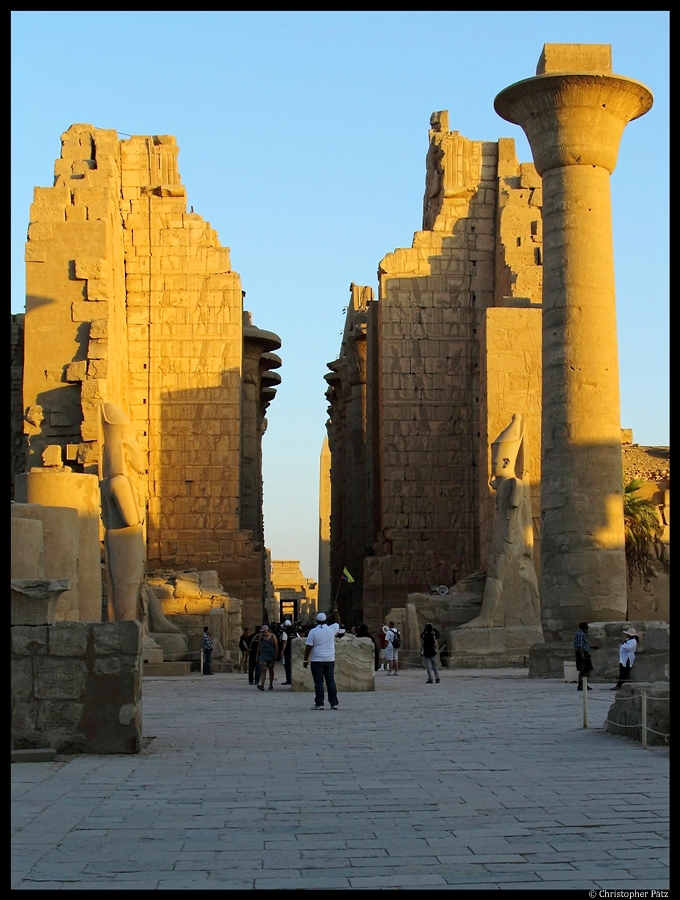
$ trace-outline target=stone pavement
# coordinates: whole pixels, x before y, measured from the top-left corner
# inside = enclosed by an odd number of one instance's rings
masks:
[[[426,685],[424,670],[403,670],[397,678],[378,673],[376,693],[341,694],[339,711],[312,712],[313,694],[289,692],[279,667],[274,691],[259,692],[238,674],[144,679],[144,751],[136,756],[63,756],[53,762],[12,764],[13,814],[12,888],[22,889],[498,889],[668,889],[669,749],[642,749],[638,743],[600,731],[612,698],[607,686],[597,684],[589,695],[591,729],[583,729],[581,697],[573,685],[556,680],[528,679],[526,670],[443,670],[441,685]]]

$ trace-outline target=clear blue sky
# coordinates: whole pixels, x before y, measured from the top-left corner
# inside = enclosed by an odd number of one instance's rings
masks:
[[[641,444],[668,444],[668,355],[669,19],[667,12],[578,12],[13,12],[12,17],[12,312],[24,310],[23,250],[33,186],[51,186],[62,133],[73,123],[86,123],[128,134],[173,134],[180,146],[179,167],[190,205],[215,227],[240,276],[254,323],[281,336],[282,384],[269,412],[269,427],[264,440],[265,533],[274,558],[300,558],[305,575],[316,576],[319,456],[327,419],[324,372],[338,352],[350,282],[375,286],[378,262],[396,247],[408,247],[421,222],[429,116],[433,110],[449,109],[451,128],[474,140],[514,136],[520,160],[532,159],[521,129],[500,119],[493,110],[494,97],[503,87],[533,74],[544,42],[611,43],[615,72],[644,82],[656,97],[652,111],[626,128],[612,185],[620,357],[622,422]]]

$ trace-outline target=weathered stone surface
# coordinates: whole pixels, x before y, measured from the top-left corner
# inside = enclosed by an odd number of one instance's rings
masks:
[[[543,177],[543,225],[545,237],[543,320],[541,504],[541,592],[544,633],[549,640],[567,640],[574,624],[582,620],[617,621],[626,614],[626,567],[623,542],[622,468],[617,341],[609,177],[615,166],[620,139],[626,123],[650,110],[653,95],[641,83],[611,74],[610,58],[600,45],[545,45],[536,76],[508,87],[494,99],[497,114],[523,128],[530,143],[537,172]]]
[[[375,691],[375,655],[373,642],[368,638],[358,638],[344,637],[336,640],[335,651],[336,658],[335,671],[335,681],[339,693],[357,691]],[[292,641],[292,691],[314,691],[314,686],[310,668],[305,670],[302,665],[305,649],[305,639],[297,638]]]
[[[357,588],[344,586],[340,596],[341,617],[355,621],[358,609],[373,632],[381,625],[387,610],[404,605],[407,594],[422,593],[438,583],[448,585],[485,566],[493,507],[488,486],[490,472],[487,448],[513,408],[529,418],[536,437],[526,471],[538,475],[540,394],[540,308],[542,277],[541,187],[533,165],[519,165],[512,140],[471,141],[449,128],[447,112],[439,111],[431,116],[422,230],[415,234],[412,247],[397,250],[380,261],[378,299],[355,297],[363,289],[353,286],[340,356],[329,365],[327,396],[330,402],[329,438],[332,472],[331,570],[334,585],[348,557],[361,561],[361,605],[357,607]]]
[[[59,602],[55,607],[55,614],[58,620],[66,619],[76,622],[79,618],[79,580],[78,557],[79,546],[78,513],[75,508],[67,508],[60,505],[47,505],[40,503],[27,503],[27,481],[32,475],[25,473],[16,476],[15,493],[19,502],[12,505],[11,510],[12,517],[41,521],[43,528],[43,578],[54,580],[68,579],[69,588],[60,595]],[[66,477],[62,473],[50,475],[54,479]]]
[[[26,701],[30,699],[33,691],[33,661],[29,658],[26,659],[11,659],[11,695],[13,701]]]
[[[281,345],[278,337],[245,321],[240,277],[231,269],[229,253],[208,223],[186,208],[186,194],[177,169],[178,148],[175,140],[142,135],[119,141],[117,133],[78,123],[64,133],[53,187],[35,190],[26,251],[27,308],[23,328],[23,396],[14,405],[17,423],[29,409],[22,430],[33,439],[27,448],[28,466],[35,466],[46,446],[91,445],[70,459],[77,471],[96,476],[101,459],[98,414],[100,404],[107,400],[129,414],[144,453],[143,499],[148,506],[147,556],[153,568],[197,566],[218,571],[221,582],[245,601],[249,618],[261,620],[264,553],[262,519],[261,439],[266,429],[265,411],[275,394],[272,351]]]
[[[11,516],[11,578],[22,579],[44,578],[43,527],[42,522],[36,519],[20,518],[16,516]]]
[[[141,745],[141,626],[138,621],[104,624],[60,622],[48,627],[13,627],[12,676],[12,741],[15,748],[51,746],[62,752],[111,753],[137,752]],[[95,641],[95,630],[100,639]]]
[[[37,657],[34,662],[34,674],[35,678],[33,690],[34,696],[38,699],[77,699],[83,695],[88,672],[86,663],[82,660],[45,657]]]
[[[188,651],[188,642],[187,637],[183,634],[175,634],[151,632],[150,635],[154,641],[158,643],[163,652],[163,662],[170,662],[184,659]]]
[[[12,655],[23,656],[30,656],[43,655],[47,653],[47,626],[23,626],[19,625],[11,627],[11,651]]]
[[[11,579],[11,625],[50,625],[54,623],[57,605],[59,598],[64,592],[69,590],[70,581],[66,579],[57,580],[37,579]]]
[[[62,622],[55,625],[49,629],[49,655],[59,657],[84,657],[88,647],[88,641],[91,633],[87,623]]]
[[[624,684],[616,694],[615,699],[607,714],[607,719],[604,724],[604,730],[610,733],[624,736],[638,741],[642,741],[642,725],[646,724],[647,731],[646,739],[649,746],[667,746],[670,742],[670,683],[645,682]],[[646,693],[646,723],[642,721],[642,693]]]

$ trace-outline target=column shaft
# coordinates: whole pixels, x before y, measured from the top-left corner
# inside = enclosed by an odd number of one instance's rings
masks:
[[[558,167],[543,174],[544,254],[542,486],[542,603],[544,626],[549,637],[573,631],[573,623],[588,618],[603,621],[626,617],[625,557],[623,543],[622,477],[614,270],[611,219],[609,172],[598,166],[575,166]]]

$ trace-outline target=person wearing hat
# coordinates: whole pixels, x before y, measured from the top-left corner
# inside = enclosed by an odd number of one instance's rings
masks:
[[[337,690],[334,677],[335,655],[335,637],[340,628],[337,604],[333,606],[334,620],[333,624],[327,624],[325,613],[321,612],[316,615],[317,625],[310,630],[307,636],[303,666],[306,670],[311,664],[311,670],[314,681],[315,691],[315,701],[314,710],[324,710],[324,680],[327,691],[331,710],[338,710],[338,703]]]
[[[279,655],[279,659],[283,659],[286,679],[283,683],[285,685],[292,685],[292,637],[293,633],[291,620],[286,619],[281,634],[281,643]]]
[[[635,659],[635,652],[637,647],[638,637],[636,629],[633,627],[624,628],[620,642],[619,671],[619,679],[617,683],[611,690],[619,690],[622,686],[629,678]]]

